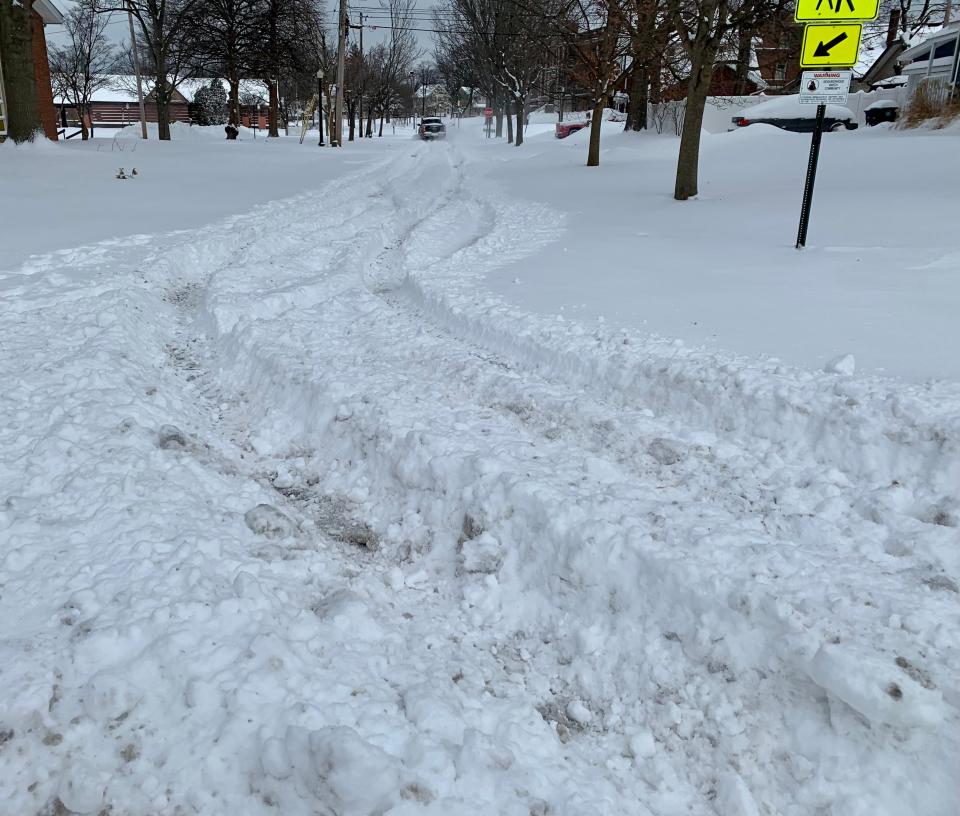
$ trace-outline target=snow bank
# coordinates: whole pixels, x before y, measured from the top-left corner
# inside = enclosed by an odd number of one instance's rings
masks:
[[[485,199],[452,145],[449,153],[419,154],[396,165],[372,196],[403,188],[378,215],[344,214],[361,236],[331,268],[362,267],[366,289],[347,271],[284,282],[268,298],[234,269],[213,281],[207,303],[213,333],[221,336],[224,380],[247,393],[256,451],[285,457],[305,438],[316,445],[311,461],[325,490],[343,490],[402,563],[390,584],[399,590],[456,586],[466,621],[495,637],[534,691],[537,709],[562,743],[607,755],[623,739],[666,798],[693,802],[693,768],[729,762],[740,768],[740,781],[724,782],[722,801],[736,813],[758,808],[797,814],[858,800],[868,812],[951,812],[954,786],[940,746],[955,743],[957,630],[951,594],[930,589],[957,574],[954,518],[960,458],[955,389],[928,391],[687,349],[672,342],[523,313],[482,291],[484,272],[526,257],[561,235],[561,222],[548,207]],[[651,731],[665,752],[644,764],[645,737]],[[673,776],[664,756],[682,754],[686,777]],[[910,755],[902,753],[897,729],[909,730]],[[307,309],[302,321],[294,317],[293,302]],[[556,678],[543,686],[536,668]]]

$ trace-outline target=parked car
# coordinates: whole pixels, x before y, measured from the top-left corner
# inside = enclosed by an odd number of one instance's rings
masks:
[[[555,127],[555,136],[559,139],[565,138],[572,133],[587,127],[590,125],[590,121],[577,121],[575,122],[569,122],[557,123]]]
[[[421,120],[418,132],[421,139],[428,140],[441,138],[445,138],[446,134],[446,127],[440,118],[436,117],[426,117]]]
[[[817,105],[799,103],[799,95],[795,94],[770,99],[747,109],[732,118],[732,123],[737,127],[743,127],[755,124],[768,124],[789,131],[805,133],[812,133],[815,128]],[[855,115],[846,107],[834,104],[826,105],[824,129],[828,131],[851,130],[858,128]]]
[[[866,124],[871,127],[884,122],[893,122],[897,120],[899,112],[899,106],[895,100],[878,100],[864,109],[864,113]]]

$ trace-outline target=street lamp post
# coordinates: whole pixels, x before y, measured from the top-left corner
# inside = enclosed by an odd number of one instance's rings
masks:
[[[415,96],[416,86],[415,71],[410,71],[409,75],[411,83],[411,115],[413,128],[416,130],[416,101]]]
[[[426,71],[425,66],[422,71],[422,103],[421,120],[425,118],[426,106]]]
[[[323,104],[322,103],[323,98],[322,89],[322,81],[324,77],[324,72],[322,68],[317,71],[318,91],[318,117],[319,139],[318,146],[324,146]]]

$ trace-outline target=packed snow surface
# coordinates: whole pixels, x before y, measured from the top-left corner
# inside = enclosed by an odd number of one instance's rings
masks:
[[[846,349],[813,368],[691,347],[628,325],[557,317],[499,294],[501,277],[541,269],[577,236],[562,197],[511,187],[485,141],[454,132],[445,144],[398,140],[338,152],[315,190],[190,230],[151,232],[37,256],[1,274],[0,505],[0,814],[508,815],[951,816],[957,813],[960,706],[960,396],[954,382],[912,384],[865,375]],[[600,254],[594,268],[577,268],[589,282],[612,259]],[[569,156],[546,138],[528,149]]]

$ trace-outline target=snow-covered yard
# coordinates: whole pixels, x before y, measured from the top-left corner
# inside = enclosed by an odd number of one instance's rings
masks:
[[[753,129],[707,139],[702,198],[680,205],[669,198],[674,139],[612,135],[600,170],[582,169],[584,139],[534,136],[521,151],[490,143],[466,123],[443,144],[391,138],[320,153],[314,144],[197,141],[137,147],[137,179],[114,180],[116,158],[93,146],[0,149],[0,181],[24,207],[11,215],[13,259],[0,277],[0,415],[0,813],[413,815],[955,815],[960,751],[960,371],[955,360],[960,239],[950,231],[955,134],[832,133],[825,143],[809,251],[792,249],[806,139]],[[70,173],[69,189],[97,191],[58,236],[51,219],[63,190],[51,173]]]

